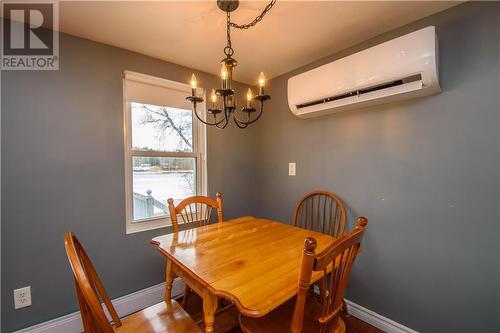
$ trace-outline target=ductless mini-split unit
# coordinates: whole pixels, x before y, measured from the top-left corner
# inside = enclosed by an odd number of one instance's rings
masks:
[[[438,46],[434,25],[425,28],[356,53],[290,78],[288,82],[288,102],[292,113],[301,118],[313,117],[401,100],[441,93],[438,77]]]

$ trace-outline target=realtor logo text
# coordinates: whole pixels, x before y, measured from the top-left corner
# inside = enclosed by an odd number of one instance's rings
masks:
[[[59,50],[58,21],[58,6],[57,2],[14,2],[4,1],[2,4],[3,21],[2,28],[2,53],[1,70],[57,70],[59,67],[59,59],[58,54]]]

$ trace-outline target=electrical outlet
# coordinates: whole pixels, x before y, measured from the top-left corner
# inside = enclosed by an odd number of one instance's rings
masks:
[[[32,305],[31,296],[31,288],[32,287],[28,286],[27,287],[16,289],[14,291],[14,303],[15,309],[18,309]]]
[[[296,176],[296,164],[295,162],[291,162],[288,167],[289,167],[288,175],[291,176]]]

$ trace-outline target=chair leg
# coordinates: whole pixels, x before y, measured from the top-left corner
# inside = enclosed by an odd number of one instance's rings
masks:
[[[187,285],[185,287],[184,295],[181,306],[186,310],[187,310],[188,299],[191,292],[191,288]]]

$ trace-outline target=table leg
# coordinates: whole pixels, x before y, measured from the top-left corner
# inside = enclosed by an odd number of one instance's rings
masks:
[[[171,292],[174,278],[173,267],[173,263],[171,260],[167,259],[166,264],[166,281],[165,296],[165,300],[166,302],[170,302],[171,298]]]
[[[217,296],[213,295],[207,290],[205,289],[203,293],[203,304],[204,316],[205,332],[210,333],[214,332],[215,313],[217,309],[218,304],[217,300]]]

